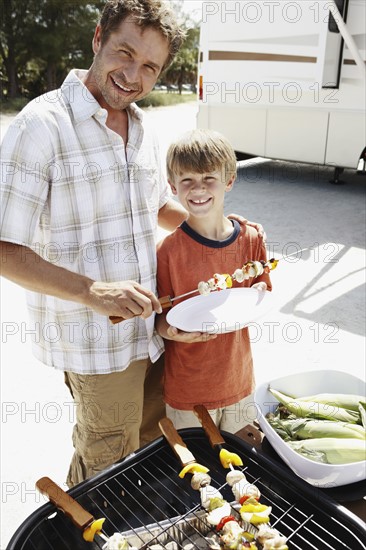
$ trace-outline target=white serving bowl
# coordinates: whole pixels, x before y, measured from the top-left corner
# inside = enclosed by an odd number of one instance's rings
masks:
[[[345,485],[361,481],[366,478],[366,461],[339,465],[324,464],[313,461],[297,453],[288,446],[270,425],[265,417],[267,413],[275,411],[278,402],[268,390],[269,386],[285,394],[299,396],[312,395],[320,393],[336,393],[366,395],[366,383],[360,379],[344,372],[329,370],[321,370],[319,371],[309,371],[272,380],[259,386],[255,392],[254,397],[258,413],[258,420],[261,428],[273,448],[290,468],[300,477],[312,485],[325,488]]]

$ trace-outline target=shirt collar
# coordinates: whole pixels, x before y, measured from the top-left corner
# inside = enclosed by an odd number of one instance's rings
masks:
[[[68,74],[61,87],[61,91],[67,103],[69,104],[73,114],[75,122],[78,123],[92,117],[97,113],[101,111],[105,111],[91,93],[87,87],[83,84],[82,79],[86,76],[87,72],[86,70],[73,69]],[[127,109],[130,115],[141,123],[143,119],[143,112],[137,105],[133,103]]]

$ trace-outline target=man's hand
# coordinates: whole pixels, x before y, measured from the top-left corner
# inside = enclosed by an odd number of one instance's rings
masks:
[[[263,241],[266,242],[266,234],[262,225],[258,223],[249,221],[245,218],[239,215],[235,214],[231,214],[227,216],[229,217],[227,218],[235,220],[242,225],[248,225],[255,228],[257,231],[259,235],[263,237]]]
[[[87,305],[102,315],[110,316],[123,317],[123,319],[128,319],[139,316],[146,320],[153,312],[160,313],[162,312],[161,304],[154,294],[140,285],[140,284],[134,281],[123,281],[114,283],[97,282],[93,282],[90,287],[89,297]]]

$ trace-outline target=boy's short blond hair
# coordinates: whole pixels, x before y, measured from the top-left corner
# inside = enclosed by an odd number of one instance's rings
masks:
[[[237,162],[234,150],[229,142],[223,135],[218,132],[204,129],[197,129],[186,133],[179,139],[171,144],[167,153],[167,172],[169,181],[174,181],[176,177],[185,172],[189,172],[202,174],[222,170],[226,181],[237,174]]]

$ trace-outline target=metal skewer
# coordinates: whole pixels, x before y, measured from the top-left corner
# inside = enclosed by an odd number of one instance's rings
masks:
[[[158,298],[163,310],[171,307],[173,302],[179,299],[198,293],[198,287],[196,289],[174,297],[169,296],[165,296],[160,298]],[[303,248],[305,249],[298,250],[292,253],[285,256],[282,255],[280,258],[272,258],[276,262],[284,260],[291,257],[308,250],[308,248]],[[125,318],[118,316],[110,316],[109,319],[112,323],[112,324],[116,324],[122,322]]]

